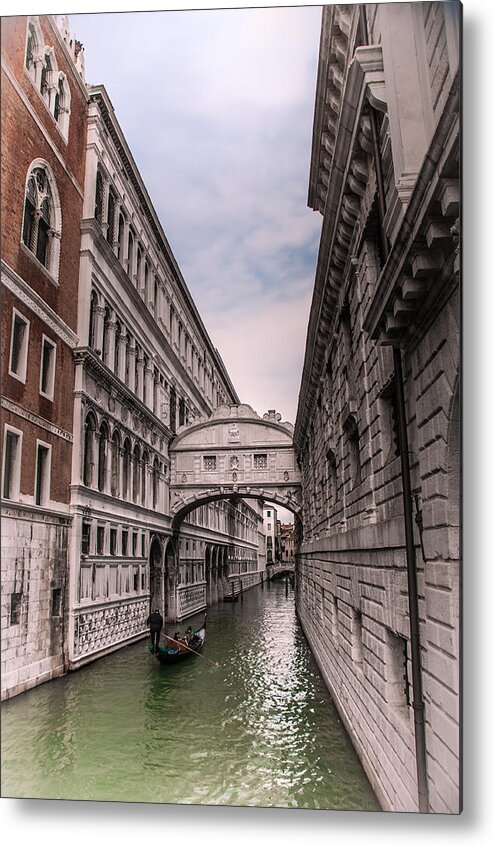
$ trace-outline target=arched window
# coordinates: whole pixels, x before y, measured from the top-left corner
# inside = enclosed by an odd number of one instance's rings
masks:
[[[109,359],[109,352],[110,330],[110,318],[111,318],[109,306],[106,306],[104,313],[103,330],[102,353],[103,362],[108,365],[110,364]]]
[[[56,278],[58,273],[59,249],[59,243],[61,224],[60,206],[55,184],[48,170],[48,165],[44,163],[31,169],[27,179],[24,208],[22,239],[24,243],[42,265]]]
[[[143,401],[146,405],[148,401],[147,390],[147,372],[149,368],[149,357],[144,354],[143,359],[143,374],[144,372],[143,381]]]
[[[55,91],[53,113],[56,121],[63,136],[67,141],[68,133],[69,120],[70,112],[70,87],[67,79],[64,73],[60,72],[58,76],[58,82]]]
[[[55,97],[57,90],[57,83],[58,71],[54,52],[52,47],[46,47],[43,64],[41,72],[40,83],[40,92],[49,110],[54,113]]]
[[[120,436],[118,430],[115,430],[113,434],[111,445],[111,496],[119,496],[120,468]]]
[[[131,474],[131,445],[130,440],[126,437],[123,447],[123,469],[122,492],[123,499],[129,500],[129,489]]]
[[[135,394],[139,397],[140,385],[140,376],[139,365],[138,363],[141,355],[141,351],[140,347],[136,343],[135,349],[134,372],[135,370],[134,382],[134,386]]]
[[[88,345],[93,348],[95,347],[95,335],[96,313],[96,308],[98,304],[97,296],[95,291],[93,290],[91,294],[90,303],[89,325],[88,340]]]
[[[117,320],[115,326],[115,338],[114,361],[114,371],[115,375],[119,376],[120,360],[120,352],[121,326],[120,321]]]
[[[140,487],[139,483],[140,481],[140,450],[138,444],[136,444],[133,451],[133,499],[134,503],[137,503],[139,499]]]
[[[127,334],[127,340],[125,352],[125,384],[129,386],[130,374],[130,369],[131,355],[130,353],[132,338],[130,334]]]
[[[100,427],[99,438],[98,463],[98,490],[102,493],[105,489],[105,482],[107,466],[108,445],[109,435],[108,425],[103,421]]]
[[[124,217],[122,213],[119,214],[118,229],[118,244],[117,257],[119,261],[123,261],[124,249],[124,240],[125,222]]]
[[[139,288],[142,259],[142,252],[140,246],[138,246],[137,249],[136,272],[136,277],[137,285]]]
[[[176,389],[172,386],[170,390],[170,428],[173,433],[177,432],[176,431]]]
[[[115,224],[116,198],[114,193],[112,189],[110,189],[108,197],[108,215],[107,219],[108,225],[106,236],[107,240],[111,246],[113,245]]]
[[[153,464],[153,476],[152,495],[153,508],[156,509],[158,505],[159,489],[159,463],[157,458],[155,458]]]
[[[42,37],[38,31],[39,28],[34,21],[30,21],[28,25],[28,31],[26,49],[25,66],[34,83],[37,83],[37,64],[41,47]]]
[[[95,418],[92,414],[88,414],[85,421],[84,436],[83,474],[83,484],[89,486],[92,484],[95,458],[94,449],[96,426]]]
[[[145,507],[147,500],[147,476],[149,461],[149,455],[147,451],[143,451],[142,464],[141,487],[141,504]]]
[[[147,261],[145,261],[144,264],[144,281],[143,294],[145,303],[147,304],[148,296],[148,283],[149,269]]]
[[[129,229],[128,238],[128,268],[127,272],[130,279],[132,279],[133,270],[134,254],[134,244],[135,242],[133,233],[131,229]]]
[[[101,224],[103,219],[103,203],[104,183],[102,173],[98,168],[96,178],[95,201],[95,209],[94,214],[95,220]]]

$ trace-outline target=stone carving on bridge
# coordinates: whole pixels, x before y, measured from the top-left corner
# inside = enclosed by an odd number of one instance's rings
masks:
[[[228,431],[228,440],[231,441],[238,442],[240,438],[240,431],[237,424],[234,423],[229,426]]]

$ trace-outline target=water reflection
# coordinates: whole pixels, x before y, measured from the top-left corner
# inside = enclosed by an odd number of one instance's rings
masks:
[[[2,705],[3,795],[158,802],[253,805],[317,808],[379,809],[375,799],[309,651],[294,612],[292,593],[287,600],[283,584],[250,591],[238,605],[223,604],[210,609],[204,655],[220,664],[217,668],[198,658],[164,668],[147,651],[147,642],[138,643],[62,679],[51,682]],[[201,615],[191,625],[202,623]]]

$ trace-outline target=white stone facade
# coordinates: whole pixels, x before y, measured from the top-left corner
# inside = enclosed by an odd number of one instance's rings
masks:
[[[430,812],[456,813],[460,810],[459,566],[459,409],[458,148],[459,26],[456,3],[395,3],[360,6],[333,6],[324,8],[315,116],[309,202],[324,217],[295,438],[302,469],[303,537],[297,562],[297,605],[299,617],[341,715],[384,810],[418,811],[409,592],[400,454],[396,444],[397,378],[395,346],[402,360],[417,572],[421,673],[425,719],[426,780]]]
[[[123,136],[104,87],[94,87],[90,92],[78,317],[79,344],[75,352],[76,376],[71,502],[73,518],[70,552],[69,658],[72,669],[144,635],[150,607],[159,606],[167,623],[187,618],[225,595],[242,574],[245,585],[259,580],[257,553],[257,516],[251,507],[239,502],[235,508],[225,503],[204,505],[192,512],[179,527],[171,525],[169,441],[197,418],[207,418],[218,405],[239,400],[199,317]]]

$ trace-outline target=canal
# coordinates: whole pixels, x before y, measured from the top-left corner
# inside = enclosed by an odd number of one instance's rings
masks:
[[[24,797],[330,809],[379,810],[379,806],[320,675],[296,617],[292,590],[286,598],[284,583],[277,582],[247,592],[242,603],[214,605],[208,612],[208,634],[203,654],[220,665],[216,668],[197,656],[174,666],[162,666],[147,652],[147,641],[132,645],[68,676],[48,683],[2,704],[2,796]],[[202,616],[182,624],[182,628],[202,622]]]

